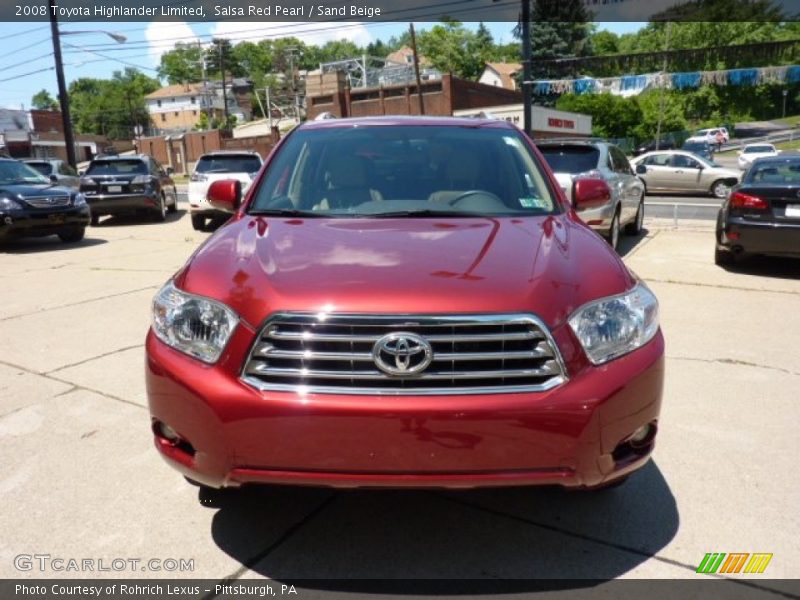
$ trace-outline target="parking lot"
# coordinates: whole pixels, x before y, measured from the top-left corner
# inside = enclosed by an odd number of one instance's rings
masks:
[[[555,489],[509,489],[470,491],[345,491],[273,487],[205,497],[163,462],[152,446],[143,375],[143,346],[153,294],[209,234],[194,231],[182,209],[162,225],[114,217],[89,230],[83,243],[67,247],[54,238],[14,241],[0,251],[0,454],[4,462],[0,475],[0,576],[5,577],[88,577],[93,573],[20,571],[13,560],[20,554],[45,554],[66,559],[192,559],[194,570],[164,572],[155,568],[106,572],[103,576],[299,579],[303,578],[697,578],[695,571],[706,552],[766,552],[775,554],[763,576],[730,575],[731,579],[769,589],[780,585],[769,578],[799,578],[800,482],[795,471],[800,448],[795,424],[800,420],[797,333],[800,329],[800,264],[789,260],[755,260],[730,273],[713,265],[713,220],[681,221],[676,229],[670,217],[647,219],[645,235],[622,240],[626,263],[650,284],[660,300],[662,325],[667,341],[667,377],[658,444],[653,461],[621,488],[589,494]]]

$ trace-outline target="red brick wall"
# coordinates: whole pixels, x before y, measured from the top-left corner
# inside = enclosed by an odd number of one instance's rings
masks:
[[[62,116],[60,111],[53,111],[32,109],[30,112],[34,131],[43,133],[46,132],[56,131],[63,134],[63,129]]]

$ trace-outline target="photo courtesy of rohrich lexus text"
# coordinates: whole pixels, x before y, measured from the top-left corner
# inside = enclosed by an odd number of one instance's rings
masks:
[[[0,599],[146,600],[458,598],[547,600],[658,599],[800,600],[800,484],[796,423],[800,418],[800,10],[799,0],[281,0],[28,0],[0,10],[0,280]]]

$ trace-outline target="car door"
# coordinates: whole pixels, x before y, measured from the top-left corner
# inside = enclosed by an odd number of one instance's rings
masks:
[[[703,165],[695,159],[687,155],[681,154],[673,154],[670,161],[672,188],[680,192],[695,192],[703,188],[703,183],[702,179],[703,171]]]
[[[665,153],[656,153],[648,155],[640,164],[644,166],[645,172],[638,175],[644,180],[648,190],[651,191],[669,190],[669,176],[671,169],[669,165],[670,155]]]
[[[643,186],[641,182],[634,174],[625,154],[616,146],[609,147],[614,166],[614,170],[617,175],[619,188],[621,192],[622,211],[621,212],[622,222],[626,222],[634,218],[643,190]]]

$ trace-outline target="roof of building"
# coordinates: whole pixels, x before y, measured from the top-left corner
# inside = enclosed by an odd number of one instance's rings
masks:
[[[184,84],[176,84],[167,86],[159,89],[145,96],[148,99],[155,99],[169,97],[177,97],[202,93],[203,89],[203,84],[199,83],[186,83]]]
[[[522,69],[522,65],[518,63],[492,62],[487,62],[485,67],[494,71],[499,75],[504,88],[515,89],[516,87],[513,77]]]
[[[396,51],[389,54],[386,58],[387,61],[400,64],[408,64],[406,57],[413,56],[413,49],[406,45],[404,45]],[[426,57],[421,54],[418,54],[418,59],[421,66],[429,65],[430,61]]]

